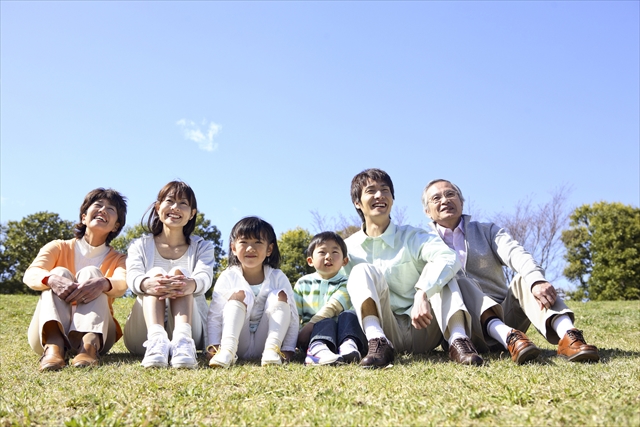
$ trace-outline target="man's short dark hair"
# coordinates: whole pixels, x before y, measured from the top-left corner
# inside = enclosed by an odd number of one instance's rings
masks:
[[[370,168],[363,171],[358,174],[352,179],[351,188],[351,197],[353,203],[360,202],[363,189],[365,188],[369,180],[383,183],[389,187],[393,199],[395,199],[394,189],[392,181],[389,175],[383,170],[374,168]],[[365,223],[364,215],[360,209],[355,208],[363,223]]]

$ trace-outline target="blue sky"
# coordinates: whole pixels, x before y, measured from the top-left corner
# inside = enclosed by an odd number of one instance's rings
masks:
[[[221,230],[226,245],[231,226],[243,216],[257,214],[273,224],[278,234],[298,226],[314,231],[312,210],[330,217],[355,214],[349,195],[350,178],[367,167],[380,167],[394,178],[397,206],[405,209],[407,223],[426,224],[419,199],[424,185],[433,178],[446,178],[458,183],[473,208],[487,217],[496,212],[512,210],[517,201],[529,196],[544,203],[552,190],[565,183],[574,187],[569,200],[571,207],[603,200],[640,205],[639,2],[98,2],[4,2],[0,3],[1,83],[1,221],[16,220],[45,209],[75,221],[84,194],[99,186],[116,188],[129,198],[128,224],[137,223],[164,183],[180,177],[196,191],[200,210]]]

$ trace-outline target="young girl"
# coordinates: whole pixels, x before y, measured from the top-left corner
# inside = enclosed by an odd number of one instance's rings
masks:
[[[197,368],[196,347],[203,350],[206,343],[204,321],[208,309],[204,294],[211,287],[215,257],[213,244],[191,234],[195,228],[197,212],[197,204],[194,192],[185,182],[173,181],[161,188],[155,203],[149,209],[146,229],[152,233],[133,241],[128,250],[127,267],[127,283],[130,290],[138,296],[125,325],[124,343],[132,354],[145,354],[141,364],[145,367],[167,367],[171,354],[171,366],[175,368]],[[165,309],[169,310],[165,326]]]
[[[296,347],[298,323],[298,315],[291,285],[286,276],[278,269],[280,262],[280,255],[274,230],[270,224],[257,217],[247,217],[238,222],[233,228],[230,235],[229,268],[222,272],[215,285],[208,316],[208,336],[211,344],[208,349],[209,354],[214,354],[208,365],[215,368],[228,368],[236,361],[239,355],[241,359],[256,359],[261,356],[261,365],[282,364],[283,359],[290,359]]]

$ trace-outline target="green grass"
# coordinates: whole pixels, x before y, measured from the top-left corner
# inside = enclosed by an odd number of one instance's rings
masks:
[[[402,355],[391,369],[367,371],[355,366],[307,368],[299,363],[266,368],[250,363],[242,363],[229,370],[211,370],[202,360],[200,368],[192,371],[164,369],[145,370],[139,366],[140,359],[129,355],[120,340],[98,368],[86,370],[67,368],[60,372],[38,373],[38,358],[28,346],[26,332],[38,297],[0,295],[0,387],[0,425],[260,425],[326,426],[345,425],[415,426],[442,425],[507,425],[512,426],[571,425],[640,426],[640,307],[638,302],[568,302],[576,314],[576,325],[583,330],[588,342],[599,346],[602,362],[597,364],[571,364],[555,356],[555,349],[532,329],[528,334],[544,352],[536,362],[522,366],[514,365],[505,352],[486,355],[487,365],[478,368],[461,366],[448,361],[444,352],[437,351],[427,357]],[[123,325],[133,299],[118,299],[115,306],[117,317]]]

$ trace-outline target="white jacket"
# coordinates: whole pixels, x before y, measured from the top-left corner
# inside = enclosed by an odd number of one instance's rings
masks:
[[[286,276],[281,270],[264,265],[264,279],[259,292],[255,297],[250,285],[244,278],[241,267],[237,266],[232,266],[223,271],[217,280],[214,289],[207,319],[207,325],[209,344],[220,344],[222,332],[222,313],[224,306],[232,294],[241,290],[245,292],[245,301],[247,305],[247,314],[244,322],[258,323],[264,314],[267,304],[267,300],[270,295],[277,295],[281,290],[286,293],[291,316],[289,327],[282,344],[281,351],[295,351],[299,326],[299,318],[292,288],[290,283]]]

